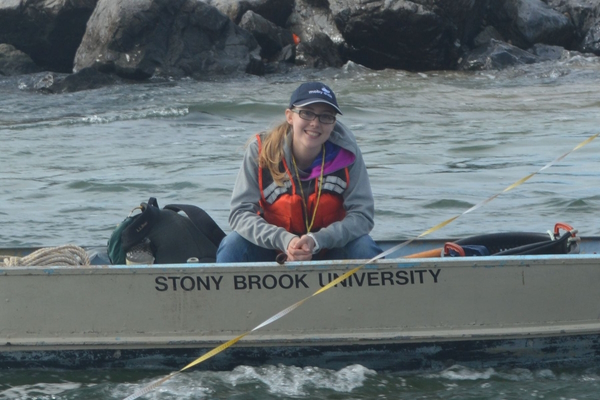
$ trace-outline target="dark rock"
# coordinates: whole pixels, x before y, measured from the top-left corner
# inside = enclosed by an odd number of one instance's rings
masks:
[[[459,70],[500,70],[511,66],[535,63],[541,61],[540,58],[531,53],[509,44],[492,39],[487,45],[475,49],[464,57],[459,64]]]
[[[579,50],[584,53],[593,53],[598,56],[600,56],[600,18],[587,32],[582,42],[579,47]]]
[[[313,40],[314,36],[318,33],[327,35],[333,42],[341,46],[344,41],[341,33],[336,24],[332,11],[329,7],[329,3],[325,0],[320,2],[313,0],[297,0],[294,5],[294,9],[287,22],[287,27],[291,32],[299,37],[301,42],[309,42]]]
[[[30,56],[35,63],[46,70],[68,73],[72,72],[74,56],[84,34],[87,21],[95,6],[97,0],[2,0],[0,4],[0,43],[9,43]]]
[[[230,20],[237,24],[241,21],[242,16],[248,11],[250,10],[250,3],[245,0],[236,1],[238,0],[207,0],[206,3],[216,8],[225,15],[230,18]]]
[[[284,47],[279,53],[278,57],[276,61],[279,62],[293,63],[295,62],[296,54],[296,46],[295,44],[291,44]]]
[[[557,11],[567,16],[575,28],[576,32],[573,44],[567,48],[578,50],[585,53],[593,53],[600,56],[600,2],[596,0],[548,0],[548,4]]]
[[[571,22],[576,30],[578,39],[582,39],[587,31],[600,19],[600,3],[596,0],[546,0],[547,4],[553,9],[561,14],[565,15]]]
[[[120,83],[127,82],[115,76],[104,74],[93,68],[86,68],[76,73],[70,74],[51,72],[46,72],[23,75],[18,78],[18,85],[21,90],[32,90],[49,94],[56,94],[95,89]]]
[[[600,0],[247,0],[143,0],[127,1],[105,0],[0,0],[0,42],[15,46],[0,51],[0,74],[25,74],[43,70],[61,73],[75,71],[83,73],[67,80],[52,73],[38,82],[41,87],[54,87],[56,91],[86,89],[83,79],[98,79],[97,85],[109,84],[106,75],[93,76],[83,70],[89,67],[124,78],[145,79],[154,76],[210,78],[214,74],[223,74],[285,72],[295,64],[313,68],[340,67],[349,61],[374,69],[392,68],[419,71],[456,69],[459,63],[461,69],[496,69],[543,60],[557,60],[575,51],[600,55]],[[299,46],[294,44],[294,34],[300,38]],[[530,53],[517,51],[516,47],[529,49]],[[64,81],[64,87],[56,86]]]
[[[300,42],[296,49],[296,54],[295,63],[298,65],[307,66],[313,68],[340,67],[347,61],[343,59],[339,53],[337,45],[333,42],[329,36],[323,33],[316,33],[311,40]]]
[[[528,48],[537,43],[541,43],[566,47],[572,42],[575,34],[575,29],[568,17],[554,10],[540,0],[504,0],[491,2],[490,22],[502,35],[507,41],[520,48]]]
[[[65,74],[50,72],[44,72],[44,73],[29,75],[25,77],[20,78],[20,87],[27,89],[32,89],[44,92],[56,82],[63,78],[67,75]]]
[[[41,70],[28,55],[16,49],[14,46],[6,44],[0,44],[0,75],[4,75],[6,76],[28,74],[38,72],[42,71]]]
[[[264,58],[270,58],[274,56],[282,50],[286,46],[294,44],[294,40],[291,32],[277,26],[263,17],[251,11],[247,11],[241,20],[239,26],[245,29],[251,33],[257,41],[261,48],[260,55]]]
[[[88,67],[94,67],[104,72],[113,71],[121,77],[135,79],[145,79],[155,75],[172,76],[176,77],[191,76],[203,79],[212,74],[233,74],[261,70],[256,66],[261,62],[259,55],[260,48],[252,35],[247,31],[239,27],[214,7],[196,0],[141,0],[134,2],[119,2],[112,0],[100,0],[89,21],[87,29],[75,58],[75,71]]]
[[[474,47],[479,47],[487,44],[493,39],[499,41],[504,41],[504,39],[500,33],[492,26],[488,26],[482,31],[474,38],[473,43]]]
[[[295,49],[291,47],[279,54],[278,59],[295,60],[296,64],[315,68],[338,67],[344,64],[345,60],[341,52],[344,42],[343,38],[335,23],[327,0],[297,0],[294,5],[294,9],[287,22],[288,29],[299,38],[299,44]]]
[[[294,0],[243,0],[239,1],[233,0],[209,0],[207,3],[214,6],[238,25],[246,11],[252,11],[257,14],[279,26],[284,27],[293,9]]]
[[[538,57],[542,61],[556,61],[561,59],[568,55],[569,52],[563,48],[559,46],[553,46],[541,44],[537,44],[528,50],[528,51]]]
[[[454,0],[450,1],[440,0],[413,0],[414,3],[420,4],[429,9],[436,14],[450,21],[456,29],[456,36],[461,45],[465,45],[473,47],[473,39],[480,33],[481,29],[482,23],[488,10],[487,1],[477,0]]]
[[[275,57],[265,65],[265,73],[272,74],[277,73],[282,74],[290,72],[295,66],[296,50],[296,45],[288,45],[281,50]]]
[[[246,66],[245,72],[249,74],[260,76],[264,75],[265,73],[265,65],[260,58],[255,57],[251,57],[249,60],[248,64]]]
[[[234,23],[239,24],[242,17],[246,12],[250,10],[250,6],[248,1],[242,0],[239,1],[235,0],[206,0],[205,2],[210,5],[216,8],[225,15],[231,19]]]
[[[335,21],[347,45],[349,59],[373,69],[391,68],[420,71],[424,70],[453,69],[458,58],[458,30],[450,19],[436,14],[431,8],[410,1],[398,0],[393,2],[380,0],[334,0],[331,6]]]
[[[112,85],[119,81],[114,77],[103,73],[93,68],[84,68],[76,73],[68,75],[61,79],[53,78],[51,83],[43,87],[44,91],[51,93],[57,93],[74,92],[99,88]],[[40,84],[37,89],[41,89]]]

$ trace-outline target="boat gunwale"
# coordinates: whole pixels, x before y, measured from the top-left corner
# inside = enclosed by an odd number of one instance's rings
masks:
[[[513,266],[528,267],[549,262],[582,263],[589,263],[600,260],[600,254],[555,254],[551,255],[519,255],[472,257],[454,257],[408,258],[403,257],[374,260],[338,260],[304,261],[287,262],[283,265],[272,262],[240,263],[204,263],[116,265],[104,264],[77,266],[20,266],[0,267],[0,276],[15,275],[20,272],[26,274],[38,271],[47,274],[92,272],[109,270],[113,272],[134,274],[140,272],[148,272],[152,271],[169,272],[179,270],[202,269],[213,269],[225,271],[244,270],[256,270],[267,269],[314,271],[337,269],[346,271],[363,265],[365,269],[373,269],[390,266],[397,268],[421,268],[425,266],[440,268],[464,267],[466,264],[472,267],[506,267]]]

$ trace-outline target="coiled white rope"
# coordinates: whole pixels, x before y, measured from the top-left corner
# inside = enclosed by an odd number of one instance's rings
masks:
[[[26,256],[21,257],[11,256],[4,256],[0,255],[1,265],[8,267],[25,266],[77,266],[90,265],[90,260],[86,251],[82,248],[78,246],[68,244],[63,246],[44,248],[40,249]]]

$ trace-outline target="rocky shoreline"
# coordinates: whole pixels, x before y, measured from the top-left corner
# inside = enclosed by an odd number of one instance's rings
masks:
[[[0,75],[8,76],[48,72],[34,87],[52,92],[67,92],[108,85],[121,81],[142,81],[155,77],[207,79],[211,77],[244,74],[262,75],[285,72],[295,68],[338,68],[350,61],[372,69],[400,69],[409,71],[502,69],[512,66],[560,59],[579,53],[589,56],[600,56],[600,3],[596,0],[374,0],[76,0],[0,0]]]

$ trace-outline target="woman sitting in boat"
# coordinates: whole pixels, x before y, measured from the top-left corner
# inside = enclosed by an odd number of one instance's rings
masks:
[[[336,119],[336,114],[342,114],[333,91],[319,81],[301,84],[292,94],[284,122],[269,132],[256,135],[248,145],[232,196],[229,222],[233,232],[223,239],[217,253],[217,263],[274,261],[278,254],[285,253],[289,261],[305,261],[313,259],[369,259],[382,252],[369,235],[374,225],[374,202],[366,167],[353,133]]]

